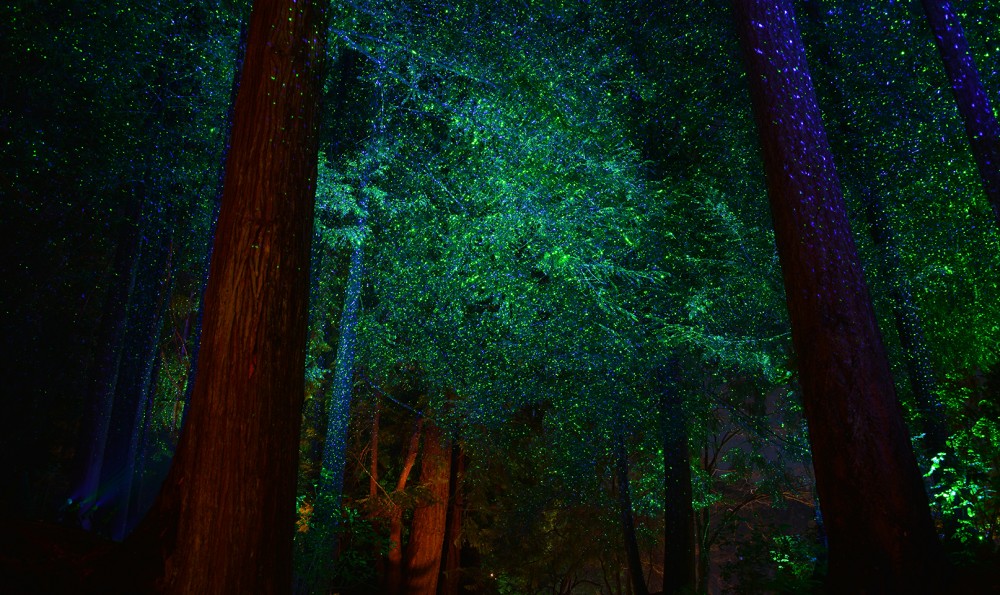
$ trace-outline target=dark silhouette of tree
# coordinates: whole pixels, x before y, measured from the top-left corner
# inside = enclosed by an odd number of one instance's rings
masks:
[[[669,594],[693,591],[696,579],[696,569],[694,516],[691,479],[691,470],[686,413],[683,407],[683,399],[677,387],[677,358],[671,358],[665,364],[654,371],[655,388],[659,391],[659,410],[663,443],[664,481],[664,577],[663,594]]]
[[[615,440],[615,473],[617,481],[617,497],[629,578],[634,593],[638,595],[648,595],[649,591],[646,582],[643,571],[636,533],[631,497],[631,490],[629,478],[630,468],[626,429],[622,421],[623,426],[617,433]]]
[[[164,564],[157,588],[169,593],[286,592],[292,587],[291,566],[296,469],[303,388],[309,251],[315,190],[318,112],[325,38],[325,3],[306,0],[258,0],[251,14],[244,67],[235,105],[231,143],[205,301],[201,350],[190,410],[170,475],[152,512],[133,540],[137,550],[152,544],[160,548]]]
[[[791,3],[786,0],[735,0],[734,13],[747,68],[750,93],[761,143],[777,246],[779,252],[820,501],[830,548],[830,579],[837,589],[853,592],[924,592],[934,583],[941,564],[926,497],[893,383],[884,347],[847,219],[840,187],[809,74]]]
[[[921,2],[951,85],[958,109],[961,115],[987,198],[992,207],[996,220],[1000,225],[1000,126],[992,110],[988,96],[981,83],[977,69],[959,19],[948,0],[922,0]]]

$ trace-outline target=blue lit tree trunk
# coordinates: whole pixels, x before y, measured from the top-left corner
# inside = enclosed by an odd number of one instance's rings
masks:
[[[992,207],[996,221],[1000,224],[1000,126],[991,107],[989,99],[981,83],[977,69],[959,20],[948,0],[920,0],[926,15],[954,94],[959,112],[962,117],[987,198]]]
[[[124,539],[127,529],[134,476],[143,471],[138,466],[141,437],[149,420],[144,416],[155,391],[151,383],[157,359],[161,327],[169,292],[171,271],[169,266],[170,236],[166,230],[171,227],[154,214],[149,214],[144,241],[138,253],[137,271],[133,297],[129,306],[129,323],[126,335],[119,380],[116,385],[116,392],[102,473],[103,499],[113,515],[109,520],[109,532],[115,540]]]
[[[912,297],[911,286],[903,270],[895,234],[886,214],[877,191],[866,188],[863,195],[865,214],[874,245],[879,251],[883,269],[890,286],[894,320],[913,397],[919,417],[918,422],[925,435],[923,442],[925,454],[929,459],[947,451],[947,432],[943,409],[936,394],[937,385],[920,317]]]
[[[322,455],[322,464],[314,511],[312,531],[319,537],[308,554],[313,564],[306,579],[314,582],[313,589],[324,589],[333,568],[337,547],[337,530],[336,515],[341,503],[346,463],[347,438],[350,415],[356,348],[356,333],[360,308],[361,291],[364,272],[363,264],[367,201],[362,183],[359,205],[362,212],[358,220],[358,242],[351,254],[343,307],[339,325],[339,335],[333,381],[328,395],[326,421],[326,433]]]
[[[780,258],[819,495],[830,546],[829,569],[833,589],[843,592],[926,592],[935,586],[942,563],[925,493],[890,372],[889,365],[849,227],[839,183],[806,64],[805,54],[789,0],[734,0],[734,14],[747,68],[750,94],[761,143],[777,246]]]

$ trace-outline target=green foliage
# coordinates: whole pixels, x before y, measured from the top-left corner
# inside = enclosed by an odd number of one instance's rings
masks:
[[[822,549],[813,535],[786,534],[781,528],[769,527],[755,528],[749,539],[737,548],[738,559],[727,567],[724,572],[725,577],[738,585],[736,592],[743,594],[768,593],[780,593],[791,594],[815,592],[821,585],[819,578],[826,572],[819,558]]]
[[[949,451],[933,458],[926,476],[933,482],[934,505],[940,512],[946,527],[951,527],[954,534],[947,536],[974,549],[1000,546],[1000,449],[1000,405],[995,372],[985,376],[974,376],[975,386],[957,389],[949,402],[959,410],[950,412],[950,419],[958,420],[948,441]]]

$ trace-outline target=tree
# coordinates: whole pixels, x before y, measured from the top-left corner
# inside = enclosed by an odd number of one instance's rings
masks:
[[[748,74],[751,99],[760,137],[776,241],[780,258],[819,495],[830,546],[830,579],[839,588],[856,591],[888,592],[919,591],[934,585],[941,562],[923,487],[896,394],[884,348],[849,227],[839,184],[789,0],[734,0],[734,12]]]
[[[451,460],[451,441],[445,441],[441,431],[434,422],[425,424],[423,442],[420,481],[421,487],[425,489],[424,499],[414,509],[409,540],[405,552],[405,574],[402,592],[411,595],[430,595],[436,593],[439,579],[446,531]]]
[[[664,470],[664,534],[665,540],[663,570],[664,581],[663,594],[683,593],[694,588],[696,575],[695,538],[690,459],[686,413],[683,407],[683,399],[677,387],[677,358],[670,358],[665,364],[654,371],[655,387],[658,391]]]
[[[981,83],[977,69],[962,28],[949,0],[920,0],[941,57],[961,115],[987,198],[992,207],[996,220],[1000,225],[1000,124],[992,110],[988,96]]]
[[[303,389],[308,265],[316,172],[317,122],[325,41],[325,10],[323,1],[258,0],[251,13],[245,61],[234,110],[231,144],[206,296],[198,373],[184,430],[171,472],[153,510],[131,543],[139,549],[152,544],[160,548],[164,560],[159,587],[166,592],[287,592],[290,588],[296,469]]]

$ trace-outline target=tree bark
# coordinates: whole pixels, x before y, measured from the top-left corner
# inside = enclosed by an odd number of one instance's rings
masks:
[[[416,506],[411,524],[410,536],[405,553],[405,580],[402,592],[408,595],[432,595],[436,593],[440,570],[446,523],[450,469],[450,449],[444,444],[440,429],[432,422],[426,425],[421,456],[420,486],[425,489],[425,499]]]
[[[402,506],[393,500],[389,513],[389,550],[385,559],[384,572],[382,582],[383,591],[389,595],[396,595],[401,592],[403,581],[402,519],[403,511]],[[416,460],[423,421],[421,417],[417,422],[409,443],[404,463],[393,496],[399,496],[404,491],[409,477]]]
[[[851,114],[857,113],[852,100],[844,94],[838,84],[830,83],[831,111],[837,121],[837,129],[844,144],[841,153],[849,170],[854,170],[854,179],[861,180],[859,189],[871,238],[877,251],[877,265],[889,288],[896,331],[898,335],[913,397],[919,416],[919,424],[926,436],[922,443],[927,460],[946,450],[947,431],[940,402],[937,397],[937,383],[919,314],[912,297],[911,285],[903,268],[899,245],[882,199],[884,188],[889,179],[889,173],[885,171],[876,173],[861,159],[853,159],[849,156],[863,154],[865,139],[855,118]],[[825,36],[813,44],[823,73],[834,80],[842,68]],[[823,8],[817,0],[803,1],[804,15],[821,28],[825,26]],[[899,163],[908,157],[898,150],[893,155],[895,162]]]
[[[438,586],[437,595],[458,595],[460,586],[462,538],[462,525],[464,514],[464,502],[462,486],[466,463],[466,455],[458,442],[454,442],[451,449],[451,460],[445,537],[442,554],[441,575]]]
[[[616,473],[618,481],[618,498],[620,518],[622,525],[625,550],[629,577],[635,595],[648,595],[648,589],[646,584],[637,542],[631,500],[629,474],[630,464],[624,428],[621,428],[618,433],[616,449]]]
[[[783,275],[816,476],[816,482],[830,544],[830,578],[835,590],[846,592],[919,592],[935,585],[941,561],[921,478],[891,378],[888,362],[848,224],[839,183],[820,116],[790,0],[734,0],[735,16],[747,68],[751,99],[761,141],[774,228]]]
[[[199,365],[189,412],[172,469],[147,523],[134,542],[139,548],[151,538],[163,551],[162,579],[157,586],[167,593],[282,593],[291,590],[297,456],[304,384],[304,359],[309,260],[316,168],[318,112],[325,38],[325,4],[308,0],[257,0],[251,13],[245,62],[234,111],[232,137],[206,295]]]
[[[659,406],[662,426],[664,477],[664,537],[663,590],[664,595],[694,592],[696,576],[695,530],[690,456],[687,429],[687,421],[681,396],[676,387],[676,361],[672,360],[655,372],[654,377],[660,400]]]
[[[992,207],[996,221],[1000,225],[1000,127],[981,82],[962,27],[949,0],[921,0],[922,5],[950,82],[957,106],[965,127],[987,198]]]
[[[333,380],[326,409],[326,429],[319,483],[317,487],[316,500],[312,533],[318,537],[312,544],[309,554],[312,568],[307,571],[307,579],[312,583],[312,592],[323,592],[329,587],[328,583],[338,545],[338,538],[335,515],[341,504],[346,463],[347,437],[349,427],[356,347],[356,333],[360,309],[361,288],[364,270],[363,265],[364,246],[363,241],[352,249],[343,306],[339,323],[338,344]],[[366,216],[362,214],[357,223],[359,234],[363,237],[366,225]],[[367,208],[367,201],[362,183],[359,203],[363,214]]]
[[[889,222],[877,191],[867,189],[864,193],[864,207],[873,243],[881,254],[884,271],[890,285],[894,320],[911,389],[919,417],[919,428],[926,434],[923,441],[924,453],[928,460],[947,451],[947,432],[943,409],[936,395],[937,385],[920,317],[913,300],[910,284],[902,269],[902,261],[893,229]]]

